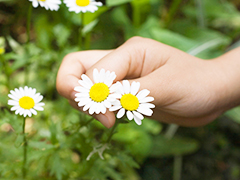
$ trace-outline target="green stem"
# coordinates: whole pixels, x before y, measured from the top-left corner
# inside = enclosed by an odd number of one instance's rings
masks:
[[[133,15],[132,13],[133,18],[132,16],[133,22],[133,24],[135,28],[138,28],[140,25],[141,21],[141,17],[140,8],[136,5],[133,3],[132,2]]]
[[[30,36],[31,22],[32,7],[32,6],[31,2],[28,10],[27,19],[27,45],[30,41]]]
[[[182,156],[180,155],[175,155],[174,158],[174,167],[173,180],[180,180],[181,178],[182,163]]]
[[[79,48],[80,50],[83,49],[84,39],[83,40],[83,35],[82,31],[84,27],[84,13],[82,13],[80,14],[81,18],[81,24],[79,28]]]
[[[197,15],[198,23],[200,27],[200,28],[204,28],[206,27],[205,23],[204,10],[203,5],[203,1],[201,0],[195,0],[197,11]]]
[[[166,130],[165,137],[168,139],[172,139],[176,132],[179,126],[175,124],[170,124],[169,126],[168,124],[167,132]]]
[[[25,126],[26,118],[23,118],[23,124],[22,128],[23,134],[23,144],[24,148],[23,153],[23,161],[22,172],[23,178],[24,180],[27,174],[27,169],[26,165],[27,159],[27,147],[28,145],[26,136],[25,131]]]
[[[111,129],[109,136],[106,142],[106,144],[110,143],[111,140],[115,130],[119,123],[118,122],[120,121],[116,121],[114,125]]]
[[[28,10],[27,19],[27,40],[26,44],[28,45],[30,43],[30,37],[31,21],[32,9],[32,5],[31,2]],[[28,77],[29,79],[29,63],[27,63],[25,67],[25,80],[24,84],[27,85],[29,80]],[[29,50],[27,49],[26,51],[29,53]],[[28,49],[29,47],[27,46]]]
[[[91,32],[90,32],[86,34],[85,39],[85,50],[86,50],[90,49],[91,43]]]
[[[83,126],[86,126],[94,120],[94,118],[91,118],[91,119],[81,125],[80,128]]]
[[[182,0],[174,0],[172,3],[167,15],[165,22],[166,26],[168,27],[177,11],[178,10]]]
[[[9,91],[10,89],[10,75],[8,63],[1,54],[0,56],[0,61],[2,62],[3,72],[5,73],[7,80],[6,85]]]

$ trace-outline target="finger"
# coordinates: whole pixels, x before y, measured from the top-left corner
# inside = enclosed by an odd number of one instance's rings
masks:
[[[56,82],[56,86],[59,93],[61,95],[67,98],[68,99],[72,99],[72,101],[75,97],[74,87],[79,86],[78,81],[81,77],[82,74],[86,72],[86,70],[90,68],[94,64],[106,55],[112,51],[110,50],[106,50],[108,51],[102,50],[91,50],[89,51],[83,51],[79,52],[71,53],[64,57],[63,61],[59,69]]]
[[[137,78],[143,76],[152,72],[161,66],[166,62],[170,55],[170,50],[175,48],[171,47],[150,39],[138,37],[134,37],[129,40],[122,45],[118,48],[105,56],[85,72],[93,80],[93,69],[98,69],[98,70],[102,69],[113,71],[116,73],[117,77],[115,81],[121,80],[125,78]]]

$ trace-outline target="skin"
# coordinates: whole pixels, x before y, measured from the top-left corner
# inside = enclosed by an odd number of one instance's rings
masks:
[[[240,47],[217,58],[209,60],[200,59],[174,48],[150,39],[138,37],[133,37],[118,48],[113,50],[91,50],[72,53],[65,56],[59,70],[57,77],[57,89],[60,95],[68,99],[70,104],[75,108],[81,110],[74,101],[75,95],[74,87],[79,86],[78,81],[81,75],[85,74],[92,79],[92,73],[94,68],[114,71],[117,76],[114,82],[126,79],[133,81],[137,81],[141,83],[140,89],[147,89],[151,91],[150,96],[155,97],[154,104],[156,105],[152,118],[159,121],[169,123],[174,123],[183,126],[201,126],[209,123],[227,110],[240,104],[240,85],[239,81],[240,73],[239,69],[240,65],[239,56],[240,58]],[[97,119],[105,126],[109,128],[113,126],[115,122],[115,113],[107,111],[106,114],[92,115]]]

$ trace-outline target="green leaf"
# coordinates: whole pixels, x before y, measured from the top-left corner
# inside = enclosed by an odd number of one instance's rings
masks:
[[[225,115],[226,115],[232,119],[234,121],[238,123],[240,123],[240,106],[236,107],[226,112]]]
[[[84,13],[84,17],[83,15],[84,21],[83,20],[84,24],[85,25],[86,25],[90,23],[96,19],[102,14],[108,10],[109,8],[105,6],[101,6],[103,7],[99,7],[99,8],[96,12],[92,13],[88,12]]]
[[[199,144],[196,140],[188,138],[183,138],[175,137],[172,139],[167,139],[161,135],[161,136],[159,135],[152,140],[154,140],[153,147],[151,151],[150,156],[154,157],[171,156],[180,155],[184,155],[193,153],[198,150],[199,146]]]
[[[119,6],[119,5],[127,3],[133,1],[131,0],[106,0],[107,7],[108,6]]]
[[[57,179],[58,180],[62,180],[64,174],[65,176],[66,172],[63,165],[65,164],[61,161],[61,160],[58,153],[54,153],[54,155],[53,153],[50,159],[51,165],[50,175],[55,175]]]
[[[14,145],[17,149],[19,147],[23,144],[24,136],[23,134],[17,134],[16,141],[15,139]]]
[[[83,27],[82,32],[83,36],[84,36],[88,33],[92,31],[95,26],[97,25],[98,21],[96,18],[95,20],[84,26],[84,29]]]

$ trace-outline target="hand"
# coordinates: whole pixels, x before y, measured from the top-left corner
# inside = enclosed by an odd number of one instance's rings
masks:
[[[238,104],[239,102],[233,103],[234,99],[240,95],[231,89],[232,85],[235,79],[235,74],[231,73],[230,63],[229,67],[223,59],[230,55],[211,60],[204,60],[194,57],[179,50],[153,40],[139,37],[134,37],[115,50],[93,50],[77,52],[69,54],[65,57],[58,72],[57,81],[57,89],[60,94],[69,100],[70,104],[77,109],[81,110],[74,101],[75,97],[74,87],[79,86],[78,81],[83,73],[92,78],[92,73],[94,68],[114,71],[118,77],[114,81],[120,81],[124,79],[133,80],[141,83],[140,89],[147,89],[151,91],[150,95],[156,99],[152,102],[156,105],[152,118],[167,123],[174,123],[184,126],[199,126],[204,125],[212,121],[226,110]],[[104,125],[109,128],[115,123],[115,116],[113,112],[108,111],[104,114],[93,115]],[[228,82],[231,77],[232,81]]]

